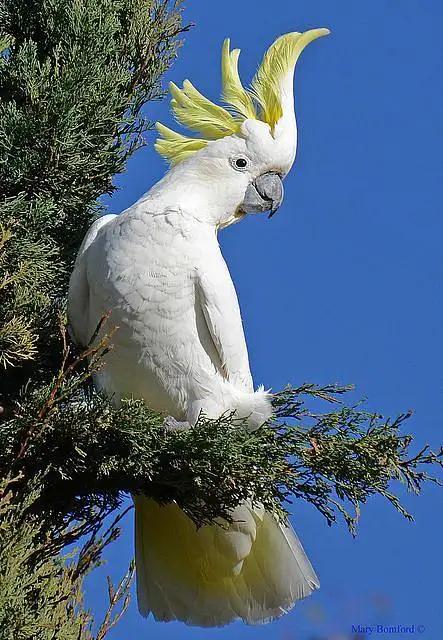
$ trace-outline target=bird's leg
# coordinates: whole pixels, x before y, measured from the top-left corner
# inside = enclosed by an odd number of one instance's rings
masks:
[[[164,420],[163,424],[167,431],[187,430],[197,423],[199,417],[202,412],[202,402],[199,400],[191,403],[188,407],[186,414],[187,421],[177,421],[173,416],[167,416]]]
[[[184,421],[177,421],[173,416],[167,416],[164,420],[163,424],[168,432],[172,432],[180,430],[186,430],[191,428],[190,422]]]

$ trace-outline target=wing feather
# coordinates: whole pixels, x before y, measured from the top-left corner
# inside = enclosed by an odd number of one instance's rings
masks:
[[[87,278],[87,251],[96,238],[100,230],[112,220],[118,216],[114,214],[108,214],[97,219],[91,226],[87,233],[79,250],[69,284],[68,305],[69,331],[72,338],[79,346],[86,346],[90,340],[89,313],[89,286]]]
[[[211,265],[210,272],[199,270],[197,274],[197,302],[200,306],[204,316],[208,330],[220,358],[223,373],[228,380],[238,388],[248,391],[253,391],[253,384],[250,369],[249,360],[238,301],[235,289],[226,265],[223,259],[218,265]]]

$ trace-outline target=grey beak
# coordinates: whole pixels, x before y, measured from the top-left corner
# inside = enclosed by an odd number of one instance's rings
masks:
[[[271,172],[260,176],[252,183],[248,187],[245,193],[245,196],[241,205],[241,209],[247,213],[256,213],[270,211],[269,218],[273,216],[283,201],[284,191],[282,180],[277,173]]]

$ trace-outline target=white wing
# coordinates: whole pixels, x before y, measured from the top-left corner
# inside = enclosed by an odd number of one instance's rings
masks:
[[[112,220],[118,216],[114,214],[109,214],[99,218],[92,224],[85,237],[79,250],[71,277],[69,286],[68,307],[69,329],[71,336],[76,343],[81,346],[86,346],[90,340],[89,313],[89,285],[87,280],[86,267],[87,266],[85,253],[88,248],[95,240],[100,230]]]
[[[235,289],[225,262],[222,258],[217,264],[210,265],[210,272],[202,269],[197,269],[197,304],[200,304],[208,329],[221,361],[222,372],[225,376],[236,388],[248,391],[253,391],[253,384],[250,369],[248,355],[238,301]]]

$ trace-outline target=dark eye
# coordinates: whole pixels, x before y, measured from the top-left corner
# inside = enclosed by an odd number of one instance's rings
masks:
[[[249,165],[250,164],[248,158],[243,156],[237,156],[230,159],[231,165],[232,165],[234,169],[242,171],[242,170],[246,169]]]

